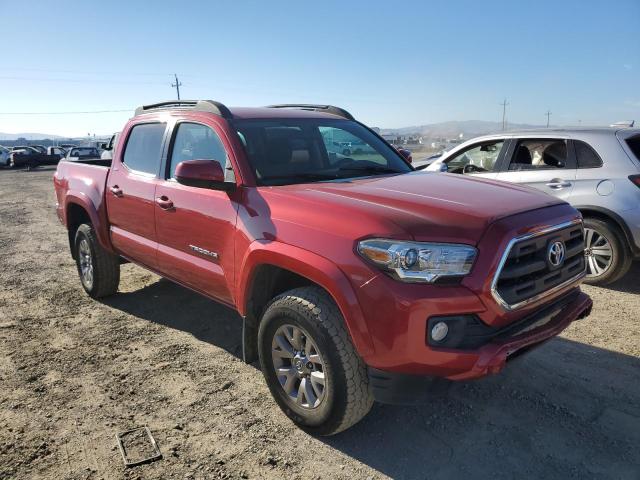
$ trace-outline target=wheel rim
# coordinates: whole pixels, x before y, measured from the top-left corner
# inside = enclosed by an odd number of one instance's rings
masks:
[[[93,270],[91,250],[88,241],[85,239],[81,239],[78,250],[78,256],[80,269],[80,273],[81,279],[86,288],[92,288],[93,280]]]
[[[309,334],[299,327],[287,324],[279,327],[275,333],[272,342],[272,359],[275,372],[281,387],[292,402],[305,409],[313,409],[319,407],[326,396],[326,373],[322,356],[315,342]]]
[[[613,249],[611,243],[602,233],[590,228],[585,228],[585,255],[587,263],[587,277],[593,278],[602,276],[609,271],[613,261]]]

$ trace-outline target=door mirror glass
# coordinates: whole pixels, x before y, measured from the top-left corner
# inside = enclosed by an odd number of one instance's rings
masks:
[[[219,162],[215,160],[186,160],[181,162],[176,166],[175,173],[176,180],[181,184],[195,187],[229,191],[235,189],[235,183],[229,182],[225,182],[225,177],[224,172]]]
[[[440,172],[448,172],[448,165],[444,162],[440,164],[439,169]]]

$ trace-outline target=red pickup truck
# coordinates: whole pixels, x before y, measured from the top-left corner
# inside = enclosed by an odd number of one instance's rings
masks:
[[[406,157],[340,107],[316,105],[282,105],[260,108],[229,108],[214,101],[183,101],[141,106],[122,131],[112,160],[62,161],[54,176],[58,216],[68,231],[69,244],[85,291],[94,298],[114,294],[118,290],[120,263],[128,260],[237,310],[243,318],[243,352],[245,361],[258,360],[269,388],[278,405],[300,427],[323,436],[344,430],[362,418],[376,401],[413,404],[451,381],[472,379],[501,372],[507,361],[557,335],[573,321],[589,315],[592,301],[577,287],[585,273],[583,229],[580,214],[568,204],[525,187],[464,177],[414,171]],[[350,143],[349,153],[340,146]]]

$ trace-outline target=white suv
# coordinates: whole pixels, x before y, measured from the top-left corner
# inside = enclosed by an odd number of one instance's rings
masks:
[[[586,282],[603,285],[613,282],[623,276],[629,268],[632,260],[640,258],[640,128],[612,128],[547,129],[513,132],[478,137],[465,142],[424,168],[425,170],[474,175],[479,177],[525,184],[567,201],[582,213],[584,218],[587,263],[588,271]]]

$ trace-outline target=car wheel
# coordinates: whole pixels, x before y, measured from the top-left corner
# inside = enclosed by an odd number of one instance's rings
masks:
[[[332,435],[348,428],[356,423],[368,413],[373,403],[373,397],[369,387],[366,366],[353,347],[342,316],[337,306],[325,291],[316,287],[304,287],[289,291],[275,298],[267,307],[261,321],[258,336],[258,348],[262,371],[272,395],[281,409],[294,423],[307,432],[318,435]]]
[[[116,293],[118,288],[120,276],[120,263],[118,257],[108,252],[98,242],[93,227],[87,224],[81,224],[77,231],[75,238],[75,254],[77,267],[83,289],[93,298],[100,298]]]
[[[593,218],[586,218],[584,222],[585,238],[585,253],[587,268],[585,283],[596,285],[606,285],[616,281],[626,274],[631,265],[632,259],[625,240],[624,236],[617,226],[609,222]]]

